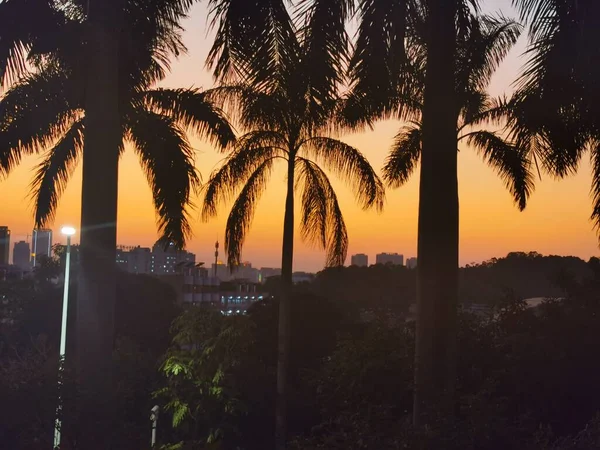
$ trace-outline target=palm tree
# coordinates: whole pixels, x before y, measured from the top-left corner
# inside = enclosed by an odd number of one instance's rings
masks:
[[[559,178],[575,173],[586,150],[590,149],[593,173],[591,187],[593,207],[591,218],[600,236],[600,118],[600,108],[597,99],[600,95],[599,81],[600,71],[597,62],[600,55],[597,43],[600,38],[600,3],[588,0],[514,0],[521,13],[521,18],[530,26],[528,55],[529,59],[522,72],[517,90],[512,101],[507,129],[512,139],[530,150],[532,156],[545,172]]]
[[[251,223],[257,203],[265,189],[276,162],[285,162],[287,174],[283,229],[282,260],[282,290],[280,299],[279,340],[277,430],[281,440],[285,434],[286,383],[289,349],[290,291],[292,286],[295,194],[298,189],[302,189],[300,231],[303,239],[326,250],[326,267],[343,265],[347,255],[348,235],[337,197],[327,174],[319,165],[323,165],[341,177],[353,188],[357,200],[364,209],[375,207],[380,210],[383,206],[384,194],[383,185],[364,156],[355,148],[323,133],[322,127],[316,127],[308,105],[299,105],[289,99],[287,91],[267,94],[254,91],[250,88],[236,88],[242,97],[240,114],[247,127],[254,121],[257,127],[240,137],[221,167],[212,174],[205,188],[203,217],[207,219],[217,214],[219,203],[237,195],[227,220],[225,244],[230,267],[234,268],[240,263],[243,244]],[[306,115],[297,114],[304,109]]]
[[[508,106],[505,101],[491,99],[486,91],[492,74],[520,35],[520,27],[513,22],[500,18],[472,16],[457,40],[457,52],[455,84],[455,99],[459,114],[454,131],[454,149],[462,142],[474,147],[483,158],[504,180],[520,211],[525,208],[527,199],[534,188],[527,152],[504,138],[497,132],[481,129],[481,125],[490,119],[497,120],[504,115]],[[453,390],[455,350],[453,342],[456,303],[451,302],[445,297],[446,303],[437,305],[438,311],[420,306],[421,321],[418,330],[417,383],[414,410],[415,423],[435,420],[435,416],[448,411]],[[410,104],[413,121],[398,133],[383,170],[385,179],[389,186],[397,188],[407,181],[421,159],[424,143],[423,129],[420,121],[422,92],[417,89],[416,96],[405,103]],[[432,286],[430,278],[420,280],[420,294],[425,294]],[[436,363],[445,366],[446,371],[434,378],[423,378],[423,374],[433,375],[437,372]],[[427,255],[424,262],[419,261],[419,270],[424,271],[429,269]],[[424,86],[418,81],[427,74],[416,72],[416,86]],[[420,234],[419,244],[427,245],[421,241],[426,237]],[[420,217],[420,224],[431,216]],[[430,385],[436,386],[431,396]],[[453,252],[452,262],[458,255]],[[424,231],[434,233],[430,227]],[[426,59],[426,54],[418,60]],[[447,398],[444,406],[444,394]]]
[[[478,0],[456,0],[388,1],[364,0],[359,3],[359,27],[355,50],[350,67],[351,90],[343,118],[348,125],[362,127],[379,118],[396,118],[413,122],[397,136],[386,169],[386,180],[394,186],[402,184],[420,163],[420,185],[418,239],[418,309],[415,372],[414,422],[418,425],[435,422],[452,411],[456,358],[456,309],[458,301],[458,248],[459,242],[457,160],[457,141],[460,137],[475,146],[489,163],[499,171],[522,207],[531,187],[526,158],[497,134],[474,129],[487,120],[496,118],[505,112],[506,104],[496,104],[484,94],[489,78],[516,38],[516,25],[496,23],[490,18],[478,23]]]
[[[225,146],[235,138],[222,112],[208,101],[205,93],[192,89],[152,89],[153,85],[165,76],[170,58],[184,51],[178,23],[189,5],[188,1],[156,0],[141,3],[87,2],[88,10],[79,2],[25,1],[9,0],[0,5],[0,17],[7,22],[0,44],[0,73],[5,81],[16,82],[0,102],[0,171],[4,176],[27,154],[44,152],[44,160],[38,167],[33,183],[37,226],[52,221],[57,202],[75,165],[83,158],[81,261],[78,303],[77,340],[82,351],[78,351],[78,372],[83,393],[88,395],[83,403],[97,415],[101,404],[109,404],[114,305],[116,291],[114,255],[116,244],[117,172],[124,141],[133,144],[151,186],[162,239],[183,247],[190,230],[186,210],[190,204],[190,195],[200,182],[193,164],[193,152],[185,134],[188,130],[211,139],[219,146]],[[93,427],[83,433],[87,448],[106,444],[94,433],[107,428]],[[21,17],[43,17],[43,28],[22,26]],[[26,75],[27,63],[34,67],[34,72]],[[108,408],[103,416],[104,420],[111,415]],[[95,417],[81,413],[79,417]]]
[[[519,209],[523,210],[533,189],[533,182],[527,150],[518,148],[499,132],[486,130],[480,127],[487,121],[498,122],[505,117],[510,107],[510,101],[490,98],[487,90],[491,76],[519,37],[521,28],[516,22],[499,17],[483,16],[479,17],[473,16],[470,20],[469,29],[463,39],[459,39],[458,66],[459,71],[456,77],[456,94],[460,107],[459,119],[455,131],[457,146],[462,142],[474,147],[483,158],[503,178]],[[413,76],[416,86],[414,98],[402,100],[412,105],[411,120],[396,136],[383,170],[384,179],[390,188],[400,188],[411,176],[420,160],[422,143],[422,131],[420,119],[422,107],[422,90],[424,73],[415,72]]]
[[[284,0],[256,0],[250,9],[246,2],[238,0],[212,0],[213,24],[219,28],[208,59],[216,78],[231,85],[220,89],[219,98],[236,110],[241,127],[248,132],[239,139],[221,168],[211,175],[206,187],[203,214],[205,218],[216,214],[218,202],[227,199],[239,191],[227,222],[226,243],[229,263],[233,266],[239,263],[242,246],[259,196],[264,190],[274,163],[280,160],[286,163],[287,177],[282,254],[282,286],[279,305],[279,331],[276,421],[276,448],[285,448],[287,384],[290,332],[289,328],[294,236],[294,195],[296,187],[303,187],[301,231],[302,237],[326,249],[328,265],[341,265],[346,257],[347,233],[336,196],[327,175],[318,164],[323,164],[349,182],[363,208],[382,207],[384,195],[383,185],[367,161],[358,150],[330,136],[329,129],[337,107],[339,90],[344,81],[344,69],[348,62],[350,45],[345,25],[353,10],[353,0],[310,0],[299,2],[292,20]]]

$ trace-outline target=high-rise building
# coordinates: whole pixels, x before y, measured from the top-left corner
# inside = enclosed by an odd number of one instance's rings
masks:
[[[124,271],[128,271],[129,267],[129,251],[123,248],[117,248],[116,251],[116,259],[117,267],[122,270]]]
[[[406,265],[407,268],[411,269],[415,269],[417,266],[417,258],[415,257],[409,257],[411,258],[407,258]]]
[[[52,230],[48,229],[33,229],[33,234],[32,265],[35,266],[39,263],[39,258],[44,257],[49,258],[52,254]]]
[[[31,268],[31,264],[30,259],[31,255],[31,251],[29,243],[24,241],[19,241],[14,244],[13,253],[13,264],[25,271],[29,271]]]
[[[9,265],[9,259],[10,237],[10,231],[7,226],[0,226],[0,265]]]
[[[381,253],[376,255],[376,264],[383,264],[404,265],[404,258],[402,254],[394,253]]]
[[[143,247],[137,246],[129,251],[126,258],[127,260],[127,271],[131,273],[140,274],[147,274],[151,273],[151,249],[147,247]],[[123,261],[125,258],[123,255]]]
[[[368,266],[368,255],[364,254],[356,254],[351,256],[351,265],[362,267],[364,267]]]
[[[178,265],[181,263],[195,263],[195,255],[184,250],[176,250],[173,243],[171,243],[166,246],[162,243],[157,241],[153,247],[151,255],[150,266],[150,273],[159,275],[176,273]]]

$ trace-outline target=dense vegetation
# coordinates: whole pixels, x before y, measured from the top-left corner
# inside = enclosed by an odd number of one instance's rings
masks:
[[[548,288],[560,290],[563,301],[547,301],[536,310],[528,309],[520,296],[508,293],[493,300],[494,314],[486,317],[460,313],[457,419],[428,434],[410,427],[414,349],[414,324],[403,320],[403,309],[366,292],[350,296],[349,279],[372,283],[386,299],[399,298],[397,292],[415,284],[414,271],[392,265],[323,270],[312,285],[298,286],[292,300],[292,326],[289,429],[293,448],[385,449],[390,448],[429,449],[519,449],[554,450],[595,448],[600,431],[595,416],[599,410],[600,390],[596,382],[600,364],[594,356],[600,349],[600,261],[594,258],[586,263],[575,258],[544,257],[534,253],[512,253],[505,257],[462,270],[464,274],[490,271],[477,285],[487,288],[503,285],[508,289],[525,265],[531,273],[539,273],[538,295]],[[183,448],[261,449],[272,445],[276,366],[277,298],[255,304],[245,316],[228,317],[202,307],[182,311],[171,302],[174,297],[169,287],[149,276],[120,274],[118,285],[117,342],[114,358],[118,395],[117,419],[113,439],[116,449],[148,448],[150,435],[149,409],[155,404],[160,404],[159,443],[182,443]],[[45,264],[33,280],[1,282],[3,324],[0,347],[0,392],[5,406],[0,413],[1,435],[7,448],[38,449],[50,447],[56,395],[58,329],[62,286],[49,280],[60,272],[60,263]],[[337,294],[332,286],[345,286]],[[78,448],[67,442],[64,448]]]

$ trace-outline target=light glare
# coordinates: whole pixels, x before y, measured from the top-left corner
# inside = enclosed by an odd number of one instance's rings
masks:
[[[76,231],[74,227],[70,226],[65,226],[61,228],[61,232],[63,235],[70,236],[74,235]]]

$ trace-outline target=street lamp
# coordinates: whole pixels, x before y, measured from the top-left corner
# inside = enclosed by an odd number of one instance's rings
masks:
[[[65,226],[61,229],[61,233],[66,236],[67,244],[66,248],[65,271],[63,296],[62,313],[59,362],[58,385],[58,404],[56,410],[56,415],[54,433],[54,441],[53,448],[56,449],[60,447],[61,435],[62,397],[61,393],[63,384],[64,367],[66,348],[67,316],[68,306],[69,281],[70,269],[71,236],[75,234],[75,228],[69,226]]]

